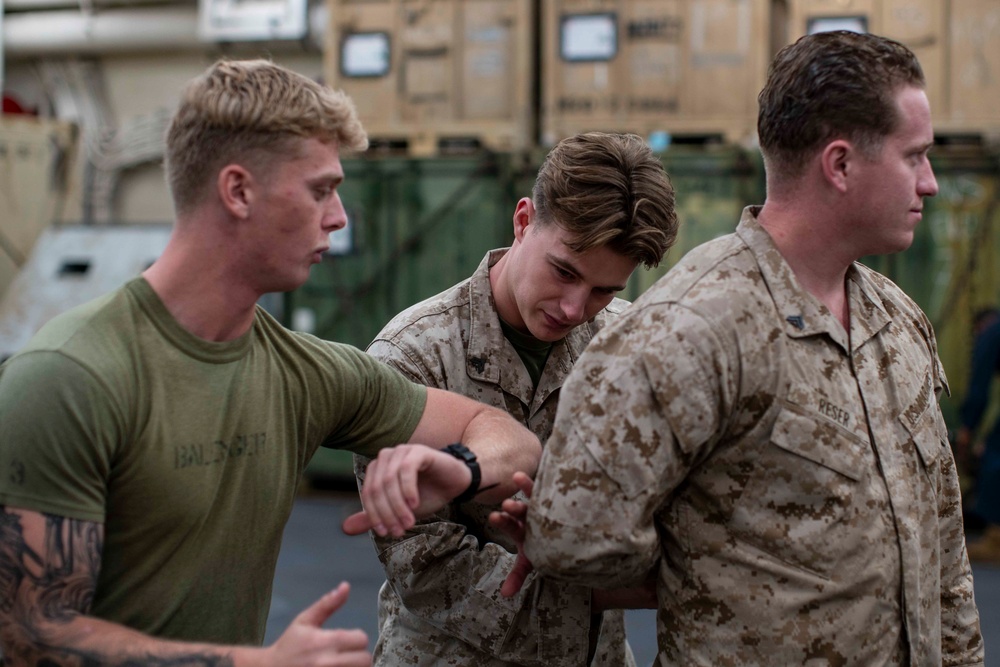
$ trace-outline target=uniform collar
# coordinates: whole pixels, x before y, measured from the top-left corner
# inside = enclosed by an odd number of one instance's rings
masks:
[[[878,290],[862,267],[856,263],[849,267],[847,274],[847,286],[851,324],[850,340],[837,319],[824,304],[800,286],[792,270],[778,250],[769,234],[757,221],[761,206],[752,206],[745,208],[736,232],[753,254],[778,312],[782,316],[785,335],[797,338],[826,334],[846,351],[857,348],[883,328],[891,319],[878,295]]]
[[[875,272],[856,262],[849,269],[847,275],[851,314],[851,337],[852,351],[857,349],[891,322],[892,317],[889,313],[881,296],[881,291],[872,279]]]
[[[594,334],[594,323],[588,322],[575,328],[563,339],[554,343],[536,390],[516,351],[503,335],[489,277],[489,271],[510,249],[503,248],[489,251],[469,280],[470,323],[466,362],[468,376],[473,379],[497,384],[506,392],[518,397],[527,405],[541,402],[554,391],[560,388],[565,377]]]

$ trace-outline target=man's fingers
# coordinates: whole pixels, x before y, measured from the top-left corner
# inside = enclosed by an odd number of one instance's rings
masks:
[[[524,528],[522,523],[505,512],[494,511],[490,513],[488,521],[497,529],[503,532],[520,544],[523,540],[524,534]]]
[[[501,509],[512,518],[523,521],[526,519],[528,508],[528,504],[524,502],[511,499],[506,499],[501,504]]]
[[[502,530],[516,542],[519,551],[513,567],[501,587],[501,596],[509,598],[517,594],[523,586],[526,579],[533,570],[533,566],[523,552],[523,543],[526,531],[525,521],[528,513],[528,503],[508,498],[501,503],[502,512],[491,512],[489,519],[490,523]],[[530,499],[534,484],[530,476],[522,472],[515,472],[512,478],[513,482],[524,495]]]
[[[362,489],[362,501],[376,533],[382,536],[390,533],[396,536],[402,535],[404,527],[411,526],[415,520],[408,501],[404,494],[404,486],[412,473],[414,481],[410,482],[414,487],[416,475],[414,457],[420,458],[413,447],[402,446],[389,450],[382,450],[376,460],[369,465],[365,484]]]
[[[327,631],[331,639],[331,645],[339,652],[349,652],[354,651],[367,653],[368,637],[364,631],[359,629],[339,629]]]
[[[349,596],[350,588],[349,583],[341,582],[336,589],[329,592],[299,614],[293,622],[318,628],[337,610],[343,606]]]
[[[369,515],[363,511],[352,514],[345,519],[342,524],[342,529],[345,534],[350,535],[361,535],[374,528]]]
[[[371,660],[371,654],[365,650],[348,653],[338,653],[335,657],[335,664],[339,667],[370,667],[372,663]]]
[[[520,591],[528,575],[533,571],[533,567],[529,560],[522,554],[519,553],[512,569],[505,580],[501,588],[501,595],[508,598],[512,597]]]
[[[380,466],[378,457],[368,463],[365,479],[360,490],[360,494],[364,511],[370,523],[369,527],[382,537],[386,534],[375,499],[376,491],[384,487],[383,476],[383,466]]]
[[[360,629],[336,629],[334,630],[321,630],[323,648],[314,657],[313,663],[317,665],[335,665],[339,667],[371,667],[371,655],[368,651],[368,635]]]
[[[523,472],[518,471],[514,473],[512,478],[514,483],[519,489],[522,492],[530,499],[533,491],[534,483],[530,476]]]
[[[423,466],[413,461],[408,462],[404,461],[404,465],[400,468],[399,476],[400,489],[408,520],[413,518],[412,511],[418,507],[420,500],[420,494],[418,488],[418,478]],[[409,528],[410,526],[404,524],[404,528]]]

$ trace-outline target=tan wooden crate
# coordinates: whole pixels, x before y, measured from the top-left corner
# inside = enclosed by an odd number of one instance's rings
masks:
[[[757,108],[756,97],[763,84],[770,55],[770,0],[545,0],[542,18],[542,142],[549,145],[568,135],[585,130],[632,131],[646,136],[661,132],[671,136],[718,136],[729,141],[743,141],[755,133]]]
[[[953,0],[950,4],[950,42],[948,70],[949,112],[939,125],[946,130],[956,132],[975,132],[984,134],[993,142],[1000,140],[1000,0]]]
[[[434,154],[443,143],[478,143],[497,150],[522,150],[535,144],[537,102],[534,98],[536,9],[533,0],[328,0],[330,23],[325,46],[324,66],[327,83],[344,90],[354,99],[363,122],[375,144],[401,143],[413,154]]]
[[[939,118],[947,114],[946,71],[947,43],[947,6],[945,0],[792,0],[789,11],[789,43],[806,34],[819,30],[850,26],[897,40],[912,50],[920,62],[927,82],[927,91],[933,114]]]
[[[942,0],[881,0],[880,33],[905,45],[916,55],[924,72],[928,97],[933,113],[943,117],[948,114],[947,77],[947,3]]]

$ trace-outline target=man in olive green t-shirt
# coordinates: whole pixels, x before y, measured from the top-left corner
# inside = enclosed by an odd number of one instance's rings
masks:
[[[347,599],[345,583],[301,613],[273,646],[261,648],[280,540],[301,471],[321,444],[377,457],[373,478],[361,493],[373,529],[390,533],[462,493],[490,503],[514,492],[510,476],[518,468],[533,473],[541,449],[536,437],[503,413],[462,397],[414,385],[355,349],[286,330],[255,304],[262,294],[299,287],[328,246],[328,235],[347,221],[336,189],[344,177],[338,151],[364,149],[366,136],[347,97],[265,61],[218,62],[188,85],[167,137],[167,170],[178,220],[163,256],[143,274],[115,292],[55,318],[0,370],[0,638],[5,664],[294,665],[368,665],[367,638],[360,630],[324,630],[321,624]],[[480,459],[471,462],[437,449],[461,441]]]

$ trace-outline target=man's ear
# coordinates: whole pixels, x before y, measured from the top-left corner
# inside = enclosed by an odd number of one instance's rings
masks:
[[[535,212],[533,201],[527,197],[523,197],[517,203],[513,218],[514,237],[516,241],[522,242],[525,234],[529,226],[533,223]]]
[[[217,188],[220,200],[224,208],[238,219],[246,219],[250,214],[256,195],[256,183],[251,173],[239,164],[228,164],[219,171],[217,179]]]
[[[838,191],[842,193],[847,190],[849,176],[853,174],[854,163],[861,157],[855,147],[849,141],[838,139],[826,145],[820,157],[822,173],[827,182]]]

